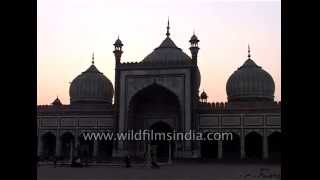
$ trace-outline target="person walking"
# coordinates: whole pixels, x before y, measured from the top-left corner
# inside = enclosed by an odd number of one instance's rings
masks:
[[[130,157],[128,154],[125,158],[125,160],[126,168],[130,168],[131,166]]]
[[[53,160],[54,168],[56,168],[57,162],[57,157],[55,156],[54,155]]]

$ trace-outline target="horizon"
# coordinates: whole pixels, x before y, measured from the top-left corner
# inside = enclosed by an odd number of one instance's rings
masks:
[[[38,0],[37,57],[37,105],[43,105],[52,103],[57,95],[63,104],[69,104],[69,83],[91,65],[93,51],[95,58],[95,66],[114,84],[114,74],[115,62],[113,52],[113,44],[119,34],[124,46],[121,62],[139,62],[156,48],[165,38],[168,16],[170,20],[170,37],[178,47],[190,56],[189,45],[189,40],[194,30],[200,41],[199,45],[198,64],[201,75],[201,85],[199,89],[199,93],[205,90],[208,95],[208,102],[227,102],[226,83],[231,74],[247,60],[248,50],[248,44],[250,44],[251,58],[260,66],[272,76],[275,82],[275,101],[281,101],[281,1],[247,1],[243,2],[237,1],[216,1],[202,0],[197,2],[174,0],[176,1],[158,1],[150,2],[143,0],[134,2],[125,0],[107,2],[99,0],[88,1],[84,0],[57,1]]]

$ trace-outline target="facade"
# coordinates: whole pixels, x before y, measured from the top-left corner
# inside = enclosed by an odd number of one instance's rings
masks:
[[[249,48],[248,59],[231,75],[226,84],[226,90],[228,97],[228,101],[223,103],[217,102],[213,103],[207,102],[207,95],[204,91],[200,94],[199,89],[201,81],[200,71],[197,64],[197,55],[199,50],[197,37],[194,33],[190,40],[191,57],[184,52],[171,40],[168,21],[166,37],[160,45],[140,62],[122,63],[121,58],[123,45],[119,37],[114,44],[114,52],[116,65],[114,87],[109,79],[95,67],[93,58],[92,64],[89,68],[73,80],[69,88],[70,105],[63,105],[58,98],[50,105],[41,105],[37,106],[38,138],[38,156],[42,161],[54,156],[58,157],[61,161],[70,159],[70,157],[79,156],[95,162],[111,161],[128,153],[136,159],[143,159],[149,148],[154,147],[158,161],[169,161],[176,159],[279,159],[280,155],[281,120],[281,103],[274,101],[275,84],[271,76],[251,59]],[[230,141],[176,141],[168,142],[156,141],[151,143],[143,141],[130,142],[126,141],[85,141],[81,135],[81,131],[107,131],[120,132],[140,129],[151,129],[157,132],[186,132],[190,130],[206,133],[210,131],[223,132],[232,132],[234,140]]]

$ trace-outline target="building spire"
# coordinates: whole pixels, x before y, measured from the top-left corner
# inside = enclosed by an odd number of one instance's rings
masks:
[[[250,49],[250,45],[248,43],[248,59],[252,58],[251,57],[250,51],[251,53]]]
[[[94,65],[94,51],[92,54],[92,65]]]
[[[169,20],[169,16],[168,18],[167,27],[167,31],[166,36],[169,37],[170,35],[169,28],[170,30]]]

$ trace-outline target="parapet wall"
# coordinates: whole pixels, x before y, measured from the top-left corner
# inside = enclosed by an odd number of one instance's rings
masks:
[[[281,112],[281,101],[277,102],[276,101],[272,102],[199,102],[198,106],[198,110],[200,111],[217,112],[229,112],[236,111],[234,112],[243,111],[271,111],[269,110],[277,111]]]

